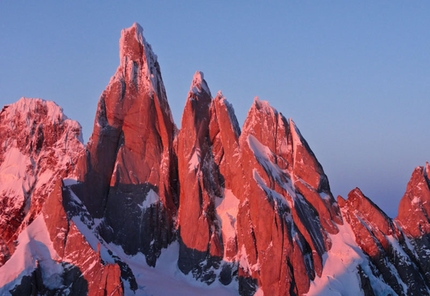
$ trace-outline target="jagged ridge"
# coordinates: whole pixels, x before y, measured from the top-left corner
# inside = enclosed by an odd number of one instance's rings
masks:
[[[120,65],[100,98],[92,135],[85,148],[81,142],[79,124],[66,118],[58,106],[46,101],[25,99],[4,108],[0,114],[0,188],[2,207],[0,214],[3,229],[0,233],[0,291],[15,294],[29,293],[102,294],[132,294],[137,290],[143,294],[189,293],[291,295],[302,294],[317,295],[336,291],[344,295],[369,294],[429,295],[430,266],[425,259],[429,253],[429,204],[430,196],[429,165],[415,169],[401,203],[398,218],[391,219],[358,189],[351,191],[346,200],[341,197],[335,200],[322,167],[296,125],[267,103],[255,98],[241,131],[232,106],[219,91],[214,99],[202,72],[195,72],[183,113],[181,130],[177,131],[171,115],[157,58],[143,36],[141,27],[136,24],[120,33]],[[174,278],[173,288],[165,287],[159,281]],[[24,262],[17,263],[19,256],[26,256]]]

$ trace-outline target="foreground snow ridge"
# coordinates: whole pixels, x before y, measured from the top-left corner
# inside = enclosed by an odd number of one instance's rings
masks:
[[[87,145],[83,144],[80,124],[67,118],[59,106],[41,99],[21,99],[0,111],[0,295],[430,295],[430,184],[428,164],[414,170],[400,204],[398,217],[391,219],[356,187],[345,198],[332,196],[328,178],[306,140],[292,119],[287,119],[267,102],[255,97],[241,130],[232,106],[219,90],[214,99],[202,72],[197,71],[192,78],[179,131],[173,121],[157,57],[143,35],[143,29],[136,23],[121,32],[119,66],[99,99],[92,135]]]

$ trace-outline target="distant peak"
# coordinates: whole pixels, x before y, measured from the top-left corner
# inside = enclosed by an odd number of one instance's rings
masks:
[[[193,77],[192,83],[189,91],[195,94],[201,93],[203,91],[207,93],[207,94],[211,96],[211,94],[208,86],[205,80],[204,79],[204,73],[200,71],[196,71],[196,72]]]
[[[63,109],[54,102],[45,100],[38,98],[33,98],[23,97],[13,104],[9,105],[8,106],[7,110],[9,114],[10,118],[15,117],[17,113],[24,114],[28,114],[33,112],[40,113],[43,108],[46,112],[45,117],[49,119],[53,122],[57,120],[63,121],[68,118],[63,114]]]

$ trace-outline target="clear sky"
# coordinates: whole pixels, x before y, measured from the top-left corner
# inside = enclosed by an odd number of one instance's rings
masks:
[[[243,122],[255,96],[267,101],[288,118],[293,118],[319,160],[329,178],[333,194],[345,196],[351,189],[358,187],[392,217],[396,216],[398,203],[414,168],[430,159],[429,110],[430,106],[430,1],[4,1],[0,0],[0,106],[11,103],[22,97],[38,97],[57,102],[68,116],[82,123],[85,142],[90,137],[98,99],[119,64],[118,43],[121,29],[138,22],[144,29],[144,34],[158,57],[170,105],[178,127],[193,74],[197,70],[202,70],[214,96],[219,89],[234,106],[239,122]]]

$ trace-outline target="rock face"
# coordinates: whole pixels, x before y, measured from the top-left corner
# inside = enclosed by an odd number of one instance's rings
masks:
[[[331,194],[327,179],[320,165],[292,121],[288,121],[267,103],[256,99],[248,114],[239,141],[241,151],[239,161],[243,176],[242,181],[233,185],[232,192],[241,199],[238,211],[238,241],[239,275],[252,280],[266,293],[275,295],[304,293],[308,290],[310,281],[322,272],[322,254],[331,247],[327,233],[337,233],[336,223],[342,222],[337,205]],[[307,171],[304,170],[304,160],[308,163]]]
[[[2,281],[3,295],[7,290],[13,295],[27,295],[63,293],[78,295],[88,292],[96,295],[117,290],[116,295],[122,294],[119,266],[102,264],[99,257],[89,245],[74,223],[68,219],[62,203],[62,179],[76,178],[76,164],[84,149],[81,138],[81,128],[78,123],[67,118],[56,104],[38,99],[21,98],[17,103],[4,107],[0,115],[1,160],[0,165],[1,218],[0,245],[3,266],[0,270]],[[20,277],[13,278],[14,272],[20,271]]]
[[[69,208],[62,204],[68,201],[67,194],[67,189],[62,187],[62,181],[58,181],[55,188],[45,203],[42,212],[48,230],[49,236],[58,255],[57,261],[66,262],[70,264],[64,264],[63,283],[62,287],[55,289],[76,295],[87,293],[90,295],[123,295],[122,283],[120,279],[121,272],[120,267],[116,264],[104,264],[98,253],[94,250],[81,233],[73,220],[69,218],[65,210]]]
[[[380,209],[357,188],[350,192],[346,201],[339,196],[339,202],[346,221],[350,224],[355,234],[356,241],[358,245],[368,257],[373,268],[372,273],[376,276],[382,277],[385,282],[399,295],[426,295],[428,291],[425,278],[419,266],[420,264],[413,255],[417,250],[411,247],[407,243],[401,228]],[[378,295],[377,288],[370,284],[369,290]]]
[[[73,177],[79,153],[84,149],[81,138],[81,127],[77,122],[69,119],[64,115],[61,108],[54,103],[37,99],[21,98],[17,103],[3,107],[0,116],[0,209],[0,251],[0,267],[12,255],[16,247],[14,243],[20,233],[39,213],[46,199],[53,187],[54,180],[58,177],[63,178],[69,178]]]
[[[179,132],[173,122],[156,56],[142,34],[142,28],[136,24],[120,33],[120,65],[100,98],[91,138],[86,146],[82,145],[80,124],[66,118],[56,104],[38,99],[23,99],[2,109],[0,119],[0,294],[25,295],[169,295],[173,294],[244,295],[329,295],[336,293],[343,295],[430,295],[430,265],[427,259],[430,253],[430,193],[429,166],[415,168],[400,205],[398,218],[391,219],[356,187],[346,198],[334,199],[324,170],[295,124],[265,102],[255,98],[241,131],[232,106],[220,92],[213,98],[202,72],[195,72],[186,102]]]
[[[400,202],[398,214],[395,220],[401,227],[406,237],[410,242],[414,250],[412,257],[423,273],[427,286],[430,286],[430,262],[427,260],[423,260],[423,258],[427,258],[430,254],[430,184],[429,177],[430,167],[428,163],[423,167],[417,167],[412,174],[411,178],[407,186],[406,192]]]
[[[151,47],[143,38],[142,29],[137,23],[130,28],[122,31],[120,42],[120,65],[100,98],[96,115],[93,133],[87,146],[87,157],[82,161],[79,179],[83,188],[79,189],[81,199],[93,217],[104,219],[100,227],[100,233],[106,241],[121,245],[128,254],[144,253],[149,264],[154,265],[162,247],[166,247],[173,237],[173,218],[176,214],[176,161],[172,146],[175,129],[167,99],[156,55],[152,51]]]
[[[213,264],[213,259],[219,261],[223,256],[222,240],[220,226],[216,217],[215,204],[215,198],[221,196],[221,190],[219,167],[215,164],[209,126],[211,119],[210,109],[211,105],[211,94],[201,72],[197,72],[194,76],[183,114],[181,129],[177,138],[178,167],[180,191],[178,224],[181,244],[178,266],[185,273],[191,272],[201,274]],[[213,281],[214,274],[208,275],[203,278]],[[201,266],[204,261],[207,266]],[[195,269],[196,266],[203,267]]]

